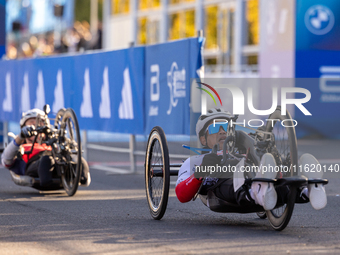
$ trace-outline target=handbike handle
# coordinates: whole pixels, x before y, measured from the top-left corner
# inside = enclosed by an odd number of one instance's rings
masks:
[[[221,162],[222,166],[226,161],[227,159],[226,148],[226,144],[232,140],[233,138],[232,136],[228,136],[225,140],[223,144],[223,158]],[[202,182],[198,190],[193,198],[193,201],[195,201],[197,197],[203,186],[203,184],[205,180],[205,178],[203,178]],[[218,143],[214,145],[212,149],[212,153],[213,153],[217,154],[218,148],[219,147]]]
[[[40,126],[42,127],[38,127],[34,130],[38,133],[37,134],[41,133],[45,133],[49,132],[50,128],[46,126]],[[28,155],[32,153],[34,147],[34,143],[35,144],[37,139],[37,135],[35,135],[34,140],[31,147],[31,149],[32,150],[28,151],[25,152],[23,153]]]
[[[38,133],[44,133],[50,129],[49,127],[45,126],[40,126],[42,127],[38,127],[34,130]]]
[[[223,144],[223,158],[221,162],[222,165],[225,164],[225,163],[227,159],[226,148],[227,150],[227,143],[233,140],[233,137],[232,136],[228,136],[225,140]],[[217,154],[218,148],[218,142],[217,145],[216,143],[212,149],[212,153],[213,153]]]

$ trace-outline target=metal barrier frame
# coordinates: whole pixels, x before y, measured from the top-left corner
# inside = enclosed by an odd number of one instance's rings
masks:
[[[113,167],[106,166],[102,165],[98,166],[92,166],[92,168],[97,168],[97,169],[110,171],[119,174],[133,174],[137,173],[136,156],[141,156],[145,157],[145,151],[136,151],[136,140],[135,135],[130,134],[129,143],[129,148],[123,148],[115,147],[100,145],[92,144],[88,143],[87,138],[87,130],[82,130],[82,139],[83,157],[88,161],[88,149],[99,150],[108,152],[125,153],[129,153],[130,163],[130,172],[124,169]],[[8,127],[8,121],[3,122],[3,130],[2,132],[3,136],[3,149],[7,146],[9,142]],[[174,158],[182,159],[183,155],[174,154],[170,154],[169,157]]]
[[[118,173],[126,173],[124,174],[131,173],[137,173],[136,160],[136,156],[144,156],[145,158],[145,151],[137,151],[136,148],[136,142],[135,135],[130,134],[129,144],[129,148],[123,148],[107,146],[93,144],[89,144],[87,140],[87,131],[83,129],[82,134],[82,138],[83,156],[87,161],[88,149],[91,149],[105,151],[110,152],[125,153],[129,153],[130,157],[130,171],[128,172],[127,170],[113,167],[103,166],[98,167],[96,166],[91,168],[98,168],[96,169],[106,170]],[[169,154],[169,158],[174,158],[183,159],[183,155],[173,154]]]

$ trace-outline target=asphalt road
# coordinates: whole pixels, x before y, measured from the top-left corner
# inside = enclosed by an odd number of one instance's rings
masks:
[[[325,209],[316,212],[309,204],[297,204],[290,222],[286,229],[281,232],[273,231],[268,221],[259,219],[256,214],[223,214],[212,212],[199,201],[182,204],[176,199],[172,184],[167,210],[162,221],[156,221],[151,218],[146,200],[142,168],[143,158],[137,158],[138,168],[137,174],[117,174],[99,169],[101,164],[129,169],[127,155],[89,151],[89,159],[91,166],[92,184],[87,188],[81,187],[74,197],[68,197],[63,191],[41,193],[31,188],[17,186],[13,183],[7,170],[0,168],[0,254],[144,254],[148,253],[161,254],[283,254],[340,254],[340,173],[326,173],[325,177],[329,178],[329,183],[326,187],[328,203]],[[310,152],[320,159],[320,164],[340,164],[339,149],[340,141],[320,140],[300,140],[299,145],[299,153]],[[182,152],[178,144],[170,143],[170,153]],[[143,144],[137,145],[143,149]]]

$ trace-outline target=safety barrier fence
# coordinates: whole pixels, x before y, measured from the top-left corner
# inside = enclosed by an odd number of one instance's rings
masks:
[[[121,173],[135,173],[137,170],[137,157],[141,155],[145,159],[145,148],[142,150],[138,150],[136,144],[136,139],[135,135],[129,135],[128,148],[115,147],[111,146],[104,145],[91,143],[88,143],[86,137],[86,131],[83,131],[82,142],[84,150],[83,155],[87,158],[88,150],[96,150],[108,152],[119,153],[124,153],[129,155],[130,169],[125,169],[109,166],[103,166],[103,164],[99,165],[92,165],[91,168],[97,168],[103,170],[109,170],[110,172]],[[169,156],[172,160],[183,159],[183,154],[176,154],[170,153]]]

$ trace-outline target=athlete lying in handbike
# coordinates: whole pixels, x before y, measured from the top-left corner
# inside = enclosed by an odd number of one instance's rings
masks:
[[[233,172],[222,173],[207,171],[202,171],[198,172],[197,169],[208,169],[212,167],[220,166],[223,152],[219,150],[217,154],[213,153],[204,154],[188,158],[182,165],[178,173],[178,178],[175,190],[178,200],[183,203],[191,201],[200,188],[199,194],[205,193],[210,190],[214,192],[215,196],[227,202],[244,206],[257,204],[262,206],[266,210],[272,210],[276,206],[278,201],[283,202],[286,198],[289,191],[287,186],[280,186],[276,187],[272,182],[260,181],[256,181],[250,182],[244,181],[243,185],[238,185],[235,187]],[[218,143],[221,149],[227,135],[227,122],[221,121],[219,125],[218,120],[229,120],[232,118],[231,114],[221,109],[209,109],[206,115],[201,115],[196,125],[196,133],[200,142],[204,147],[212,149],[214,145]],[[317,210],[324,208],[327,203],[327,198],[324,185],[307,184],[299,188],[299,193],[295,202],[306,202],[310,201],[313,208]],[[275,159],[271,153],[265,153],[262,157],[259,165],[261,168],[274,169],[276,165]],[[303,166],[306,164],[319,164],[315,157],[309,154],[305,154],[300,157],[299,164]],[[277,176],[277,171],[257,171],[255,178],[275,179]],[[224,164],[224,166],[235,166],[238,170],[244,164],[244,160],[240,160],[234,157],[230,157]],[[303,175],[307,178],[322,179],[322,173],[314,173],[304,172]]]

